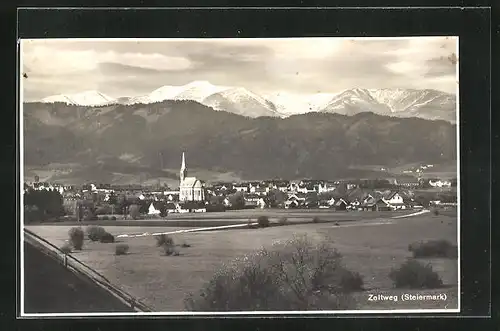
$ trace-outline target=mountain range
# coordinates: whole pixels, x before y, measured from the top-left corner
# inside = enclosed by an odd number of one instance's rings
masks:
[[[434,90],[396,89],[365,89],[355,88],[336,93],[298,94],[286,92],[279,92],[261,95],[242,87],[218,86],[206,81],[195,81],[182,86],[163,86],[146,95],[114,98],[97,91],[87,91],[70,95],[56,95],[41,99],[43,103],[61,102],[73,105],[90,106],[149,104],[169,100],[189,100],[198,102],[211,108],[253,118],[264,116],[279,117],[283,118],[293,115],[312,112],[335,113],[351,116],[363,112],[372,112],[376,114],[395,117],[414,117],[432,120],[445,120],[452,123],[456,123],[456,99],[455,95]]]
[[[399,166],[407,163],[422,162],[437,164],[456,160],[456,125],[446,121],[384,116],[369,112],[356,113],[350,116],[327,112],[313,112],[284,117],[272,116],[250,117],[213,109],[199,102],[190,100],[168,100],[145,104],[141,103],[124,104],[116,103],[100,106],[73,105],[61,102],[49,103],[25,103],[23,109],[24,133],[24,162],[26,167],[39,168],[56,163],[68,166],[54,179],[76,183],[82,181],[119,182],[126,177],[144,180],[177,179],[181,152],[187,152],[188,168],[231,174],[243,179],[286,178],[333,178],[369,175],[369,171],[353,173],[353,167],[367,165]],[[229,89],[206,96],[214,103],[229,97],[236,90]],[[255,95],[254,103],[260,104],[260,99]],[[335,107],[336,103],[329,102],[327,106]],[[404,105],[394,104],[394,108]]]

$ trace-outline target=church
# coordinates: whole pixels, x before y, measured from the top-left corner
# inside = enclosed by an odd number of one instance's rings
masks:
[[[188,171],[186,167],[185,155],[183,151],[180,173],[179,198],[180,202],[197,201],[205,201],[205,195],[204,188],[201,181],[195,177],[188,177]]]

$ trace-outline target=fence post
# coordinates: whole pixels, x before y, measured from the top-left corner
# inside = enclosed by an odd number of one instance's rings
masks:
[[[64,267],[67,268],[67,255],[68,254],[64,253],[64,260],[63,258],[64,262]]]

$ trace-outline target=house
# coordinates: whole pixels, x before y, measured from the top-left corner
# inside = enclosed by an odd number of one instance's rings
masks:
[[[289,191],[288,190],[290,183],[289,181],[283,180],[272,181],[272,186],[275,190],[276,189],[280,191],[283,192]]]
[[[165,207],[165,205],[160,203],[161,202],[153,201],[150,205],[148,209],[148,215],[160,215],[161,213],[161,209]]]
[[[293,193],[289,195],[287,200],[286,200],[284,205],[286,209],[291,208],[297,208],[301,206],[305,203],[306,199],[306,198],[305,194],[295,193]]]
[[[349,190],[353,189],[358,188],[358,184],[352,183],[347,183],[346,186],[347,190]]]
[[[266,196],[270,189],[269,187],[252,187],[251,193],[258,194],[256,195],[262,196]]]
[[[335,186],[325,182],[326,183],[321,184],[321,182],[318,186],[318,190],[317,191],[319,194],[328,192],[332,192],[335,191]]]
[[[238,192],[244,192],[244,193],[248,192],[248,185],[244,184],[234,184],[232,188]]]
[[[163,194],[167,201],[179,201],[179,191],[164,191]]]
[[[339,211],[343,211],[347,210],[348,202],[342,198],[339,198],[334,204],[334,206],[335,210]]]
[[[334,206],[335,200],[333,197],[329,199],[323,199],[320,201],[319,202],[319,208],[332,208]]]
[[[397,191],[393,191],[391,192],[390,192],[382,198],[389,204],[392,205],[404,204],[404,200],[401,194]]]
[[[367,211],[375,211],[376,209],[377,200],[371,195],[369,193],[363,200],[361,204],[361,209]]]
[[[355,200],[351,200],[349,205],[347,207],[352,210],[360,210],[361,208],[361,203],[359,199],[353,199]]]
[[[447,188],[451,187],[451,181],[443,181],[439,180],[435,181],[429,180],[429,182],[428,182],[430,186],[440,188],[447,187]]]
[[[264,208],[266,204],[263,198],[258,195],[254,194],[250,194],[244,197],[245,202],[245,206],[249,206],[256,207]]]
[[[418,187],[420,184],[420,183],[419,179],[415,177],[410,177],[412,178],[401,178],[396,180],[396,185],[403,187],[412,188]]]
[[[297,191],[299,187],[299,185],[297,183],[291,182],[288,187],[287,190],[291,192],[297,192]]]
[[[223,200],[223,205],[226,207],[230,207],[231,205],[231,203],[228,197],[225,197]]]
[[[297,187],[297,192],[303,193],[305,194],[310,193],[317,192],[317,186],[314,185],[316,184],[310,183],[304,183],[301,185],[299,185],[298,189]]]
[[[205,202],[201,201],[188,201],[190,202],[185,202],[181,204],[182,209],[189,211],[187,212],[195,213],[202,212],[206,212],[206,206]]]
[[[423,206],[419,203],[414,200],[415,199],[410,199],[409,201],[405,201],[405,205],[409,208],[412,209],[423,209]]]
[[[393,207],[382,198],[380,199],[378,199],[375,204],[375,211],[390,211],[392,208]]]
[[[170,203],[166,203],[164,208],[167,213],[173,213],[178,212],[176,211],[181,208],[180,207],[178,204],[176,204],[169,202]]]

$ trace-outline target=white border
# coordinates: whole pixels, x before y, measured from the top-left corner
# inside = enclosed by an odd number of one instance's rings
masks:
[[[460,105],[460,99],[459,95],[460,85],[460,80],[459,65],[460,61],[459,42],[459,38],[457,35],[456,40],[456,85],[456,140],[457,176],[457,242],[458,258],[457,263],[458,273],[457,271],[458,279],[457,283],[458,289],[458,309],[460,312],[461,304],[461,202],[461,198],[460,171]]]
[[[18,148],[19,154],[20,198],[19,197],[20,204],[19,208],[20,218],[20,232],[19,234],[21,239],[20,246],[21,259],[20,286],[21,293],[20,294],[20,312],[23,317],[25,304],[24,295],[24,237],[23,233],[24,225],[24,125],[23,108],[24,92],[22,75],[23,61],[23,41],[20,39],[17,40],[18,46],[18,60],[19,66],[17,74],[17,81],[19,81],[18,87],[19,103],[20,101],[18,118],[19,136],[19,143]]]
[[[457,238],[458,260],[457,266],[458,308],[454,309],[408,309],[376,310],[308,311],[270,311],[206,312],[147,312],[125,313],[24,313],[24,237],[23,233],[24,225],[24,194],[24,135],[23,106],[24,94],[22,74],[22,48],[23,42],[30,41],[47,40],[61,42],[123,42],[140,40],[142,42],[167,42],[171,41],[196,42],[206,42],[216,40],[220,42],[233,42],[240,39],[245,41],[254,40],[276,40],[281,39],[296,40],[305,38],[291,37],[289,38],[82,38],[18,39],[19,47],[19,68],[18,73],[20,110],[18,119],[20,136],[19,152],[20,158],[20,204],[21,273],[20,318],[87,317],[108,317],[165,316],[247,316],[292,315],[329,315],[334,316],[351,314],[355,315],[366,314],[380,315],[391,314],[421,314],[444,313],[459,313],[461,309],[461,265],[460,260],[461,256],[460,229],[461,220],[460,205],[460,148],[459,95],[459,59],[456,63],[456,79],[457,83],[456,98],[456,107],[457,181]],[[328,38],[337,39],[362,40],[404,40],[422,38],[443,38],[447,36],[423,36],[415,37],[307,37],[307,39],[324,39]],[[456,40],[456,49],[457,59],[459,56],[459,36],[448,36]],[[420,315],[410,316],[417,317]]]

